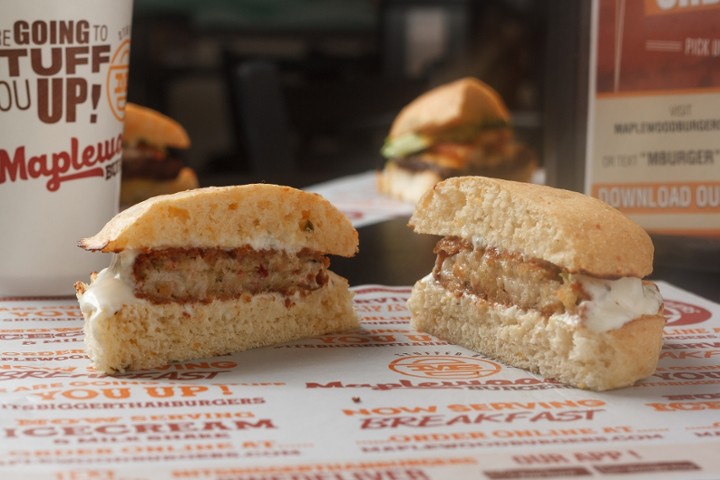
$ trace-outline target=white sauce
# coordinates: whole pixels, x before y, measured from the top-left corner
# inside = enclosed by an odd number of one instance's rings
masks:
[[[588,328],[595,331],[602,332],[620,328],[630,321],[644,315],[656,315],[663,301],[657,287],[653,284],[644,284],[641,279],[632,277],[625,277],[615,280],[605,280],[583,275],[576,275],[572,277],[579,281],[591,299],[579,304],[580,316]]]
[[[87,288],[85,292],[79,299],[79,304],[83,313],[91,313],[90,321],[101,315],[111,315],[120,310],[123,305],[140,302],[141,300],[135,297],[131,271],[137,252],[133,251],[124,251],[114,255],[110,266],[100,271],[95,279]]]

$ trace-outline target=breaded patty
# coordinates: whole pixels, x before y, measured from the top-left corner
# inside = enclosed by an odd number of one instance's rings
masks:
[[[215,299],[226,299],[237,298],[244,294],[256,294],[266,292],[278,292],[288,295],[298,292],[307,292],[321,288],[328,280],[327,270],[330,262],[326,256],[306,249],[294,254],[276,250],[254,250],[250,246],[228,250],[221,249],[183,248],[157,249],[138,254],[133,265],[133,273],[135,281],[135,295],[154,303],[177,302],[209,302]]]
[[[578,282],[571,281],[561,268],[549,262],[491,248],[473,247],[472,243],[456,237],[445,237],[438,242],[434,251],[437,255],[433,276],[447,290],[459,296],[465,293],[469,293],[492,302],[508,306],[516,305],[521,308],[537,310],[546,316],[556,313],[576,313],[579,302],[588,298]]]

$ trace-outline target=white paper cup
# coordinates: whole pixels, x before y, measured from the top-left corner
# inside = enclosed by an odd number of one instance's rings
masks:
[[[49,295],[68,295],[73,293],[73,283],[108,265],[108,255],[86,252],[77,246],[78,240],[96,233],[118,210],[122,135],[129,65],[132,0],[0,0],[0,296]]]

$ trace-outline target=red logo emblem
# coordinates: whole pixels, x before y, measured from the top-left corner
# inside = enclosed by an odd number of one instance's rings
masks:
[[[676,301],[665,300],[664,307],[664,312],[667,322],[667,326],[680,326],[696,324],[703,322],[711,318],[711,312],[704,308],[682,302]]]

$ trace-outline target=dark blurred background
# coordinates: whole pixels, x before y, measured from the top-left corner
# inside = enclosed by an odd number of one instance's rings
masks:
[[[553,2],[526,0],[135,0],[129,100],[160,110],[181,122],[191,135],[193,147],[183,155],[186,162],[197,170],[203,184],[263,179],[302,186],[342,175],[366,171],[383,165],[379,151],[395,114],[407,103],[430,87],[467,75],[476,76],[497,89],[512,112],[517,134],[543,157],[543,85],[548,74],[545,59],[548,17]]]

